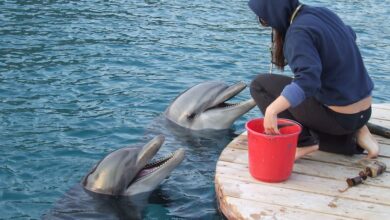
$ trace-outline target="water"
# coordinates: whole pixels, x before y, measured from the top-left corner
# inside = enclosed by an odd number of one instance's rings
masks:
[[[1,219],[38,219],[50,210],[63,195],[77,184],[92,165],[112,150],[136,143],[143,143],[158,132],[168,136],[162,151],[167,152],[180,146],[187,149],[187,158],[152,195],[143,215],[148,219],[195,218],[218,219],[222,217],[217,211],[213,183],[215,164],[222,149],[229,141],[244,130],[244,122],[259,115],[259,111],[254,109],[238,120],[229,132],[210,134],[192,134],[165,127],[161,120],[161,114],[173,98],[189,87],[208,80],[221,80],[231,84],[238,81],[250,82],[258,72],[268,72],[268,53],[269,31],[258,27],[254,15],[248,9],[245,1],[161,1],[157,0],[139,1],[102,1],[92,0],[70,1],[40,0],[0,0],[0,214]],[[334,1],[318,0],[305,3],[330,7],[357,31],[359,45],[367,67],[376,85],[373,95],[376,103],[390,101],[390,92],[386,87],[389,83],[390,26],[387,20],[390,8],[388,1],[371,0],[363,1]],[[244,100],[250,96],[247,89],[237,100]]]

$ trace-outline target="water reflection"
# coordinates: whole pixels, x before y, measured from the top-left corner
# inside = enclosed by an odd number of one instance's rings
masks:
[[[43,215],[43,219],[47,220],[58,219],[131,219],[142,219],[142,211],[147,204],[150,193],[141,194],[131,197],[117,197],[98,194],[84,190],[80,184],[77,184],[65,194],[47,214]]]
[[[163,206],[168,210],[170,216],[193,218],[194,217],[219,219],[223,216],[218,212],[214,189],[214,182],[215,166],[221,152],[224,148],[236,135],[232,129],[217,131],[213,130],[199,131],[194,131],[180,127],[161,116],[158,118],[148,127],[146,136],[152,136],[162,133],[166,138],[164,146],[161,150],[161,153],[169,152],[181,147],[186,148],[186,158],[182,163],[160,187],[161,191],[169,195],[170,203],[163,201],[156,202],[151,204]],[[152,213],[148,212],[145,217],[153,217]]]

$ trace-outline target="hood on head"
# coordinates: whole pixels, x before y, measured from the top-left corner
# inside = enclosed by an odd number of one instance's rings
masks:
[[[290,17],[296,8],[299,4],[299,0],[249,0],[248,4],[251,10],[260,18],[266,21],[268,25],[275,29],[279,32],[285,35],[286,32],[289,26]]]

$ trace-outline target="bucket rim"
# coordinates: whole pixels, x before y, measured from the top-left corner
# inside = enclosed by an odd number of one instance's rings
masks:
[[[260,117],[262,118],[255,118],[248,120],[245,124],[246,129],[252,133],[258,135],[268,137],[287,137],[292,136],[298,134],[298,135],[300,134],[302,130],[302,126],[299,122],[289,119],[284,118],[280,118],[276,119],[279,121],[280,120],[288,121],[296,125],[298,125],[299,129],[299,131],[292,133],[288,134],[284,134],[276,135],[268,134],[257,132],[252,129],[248,127],[248,124],[253,121],[259,120],[263,121],[264,119],[264,117]]]

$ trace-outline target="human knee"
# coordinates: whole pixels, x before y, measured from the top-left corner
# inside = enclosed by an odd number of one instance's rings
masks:
[[[274,96],[279,96],[284,87],[291,82],[292,79],[293,78],[278,74],[260,74],[256,76],[256,78],[252,81],[250,86],[251,94],[262,92],[268,93],[273,95]]]
[[[250,92],[252,96],[252,97],[257,94],[262,92],[266,92],[265,86],[264,86],[267,82],[268,81],[269,83],[269,74],[260,74],[254,79],[253,79],[250,85]]]

